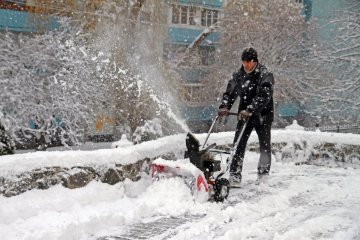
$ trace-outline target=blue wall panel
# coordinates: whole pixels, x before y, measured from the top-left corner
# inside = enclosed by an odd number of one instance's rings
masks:
[[[194,5],[206,7],[215,8],[221,8],[222,6],[222,0],[178,0],[176,1],[172,1],[170,2],[182,4]]]
[[[10,10],[0,9],[0,30],[6,30],[24,32],[37,32],[39,29],[44,30],[51,30],[59,27],[59,24],[54,17],[50,16],[50,17],[44,19],[43,17],[38,17],[34,14],[29,15],[29,12]]]
[[[181,109],[182,116],[188,121],[208,121],[212,120],[215,114],[217,113],[217,109],[212,106],[202,106],[196,107],[186,106]]]
[[[312,0],[304,0],[303,14],[305,18],[305,21],[309,21],[312,15]]]
[[[301,110],[297,104],[293,103],[279,103],[278,109],[278,115],[281,117],[293,117],[299,115]]]
[[[171,43],[182,43],[187,45],[188,44],[192,43],[203,31],[203,30],[192,29],[188,29],[177,27],[170,27],[168,30],[168,41]],[[219,34],[214,32],[215,33],[212,33],[208,36],[206,38],[202,43],[201,45],[203,46],[208,45],[213,45],[217,43],[219,38]]]

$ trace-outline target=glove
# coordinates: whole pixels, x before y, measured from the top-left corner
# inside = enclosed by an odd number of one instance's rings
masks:
[[[252,113],[247,110],[244,110],[240,111],[240,112],[238,116],[238,120],[240,121],[243,120],[241,121],[246,121],[248,118],[252,116]]]
[[[220,108],[218,111],[218,116],[223,117],[224,116],[228,116],[229,114],[229,109],[225,108]]]

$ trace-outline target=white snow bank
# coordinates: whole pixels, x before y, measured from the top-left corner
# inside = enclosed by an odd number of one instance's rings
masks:
[[[157,157],[170,152],[176,153],[178,158],[183,158],[183,152],[186,148],[185,143],[186,134],[179,134],[161,138],[156,140],[141,143],[141,144],[112,149],[103,149],[91,151],[65,151],[43,152],[36,152],[20,154],[0,156],[0,176],[5,176],[18,174],[27,171],[38,168],[57,166],[70,168],[74,166],[92,166],[98,169],[106,166],[108,167],[116,164],[130,164],[135,162],[140,159]],[[360,135],[344,133],[311,132],[296,130],[283,129],[281,130],[272,130],[272,142],[300,143],[305,141],[310,144],[332,143],[342,145],[340,144],[360,145]],[[216,143],[219,145],[229,144],[233,142],[234,132],[223,132],[219,133],[212,133],[207,144]],[[196,134],[201,144],[205,141],[207,134]],[[258,141],[256,133],[254,131],[249,139],[249,143]]]

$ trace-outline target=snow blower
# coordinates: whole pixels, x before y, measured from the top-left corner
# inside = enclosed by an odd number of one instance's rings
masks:
[[[219,147],[214,143],[206,147],[206,144],[209,138],[213,128],[220,116],[216,116],[213,121],[202,148],[198,139],[193,134],[189,132],[186,137],[186,149],[184,159],[172,161],[161,159],[157,159],[152,162],[152,177],[154,181],[164,178],[175,177],[181,177],[190,188],[196,200],[203,202],[212,198],[217,202],[221,202],[228,197],[230,187],[229,178],[230,161],[235,153],[236,148],[242,136],[247,123],[247,120],[244,125],[237,141],[232,148],[230,147]],[[236,113],[229,113],[229,115],[239,115]]]

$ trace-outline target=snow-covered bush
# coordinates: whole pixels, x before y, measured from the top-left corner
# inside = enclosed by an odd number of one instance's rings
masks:
[[[11,121],[11,125],[14,132],[24,131],[36,133],[29,123],[33,116],[38,116],[47,123],[55,114],[61,121],[62,125],[66,127],[66,134],[76,139],[80,130],[85,128],[94,120],[94,109],[103,102],[109,102],[110,95],[106,93],[106,85],[97,68],[98,62],[91,57],[95,54],[89,47],[90,36],[68,18],[60,19],[60,25],[58,29],[40,34],[19,34],[11,32],[4,32],[0,37],[0,88],[2,92],[0,106],[0,110],[6,114]],[[51,130],[58,131],[57,125],[53,125]]]
[[[146,120],[144,125],[136,129],[133,135],[133,142],[136,144],[146,141],[148,141],[156,139],[162,136],[163,136],[162,128],[161,125],[161,121],[158,119],[156,118],[152,120]]]
[[[0,156],[2,155],[13,154],[15,150],[15,145],[13,140],[10,134],[6,131],[5,127],[2,123],[1,118],[0,120]]]

